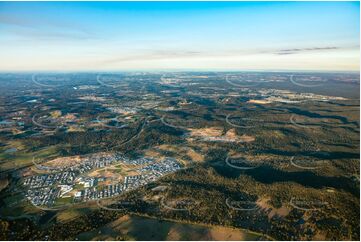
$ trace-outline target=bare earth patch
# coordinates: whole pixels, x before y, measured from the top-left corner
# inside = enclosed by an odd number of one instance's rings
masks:
[[[276,208],[269,204],[270,198],[261,198],[256,202],[259,207],[265,210],[269,211],[268,216],[269,219],[277,215],[277,216],[284,217],[288,215],[291,210],[291,209],[284,205],[283,204],[280,208]]]
[[[4,178],[5,179],[1,179],[0,182],[0,191],[7,187],[9,183],[8,179]]]
[[[188,138],[188,141],[192,141],[195,139],[199,139],[204,141],[217,142],[234,142],[238,143],[247,142],[251,142],[255,140],[256,139],[252,136],[246,135],[245,134],[241,136],[237,134],[236,129],[232,129],[228,130],[225,134],[223,134],[224,132],[223,128],[219,127],[210,127],[212,128],[193,129],[189,129],[190,131],[190,138]]]
[[[169,151],[174,152],[177,159],[179,161],[186,165],[188,163],[183,158],[184,155],[188,156],[193,162],[203,162],[204,160],[204,155],[198,152],[192,148],[187,146],[168,145],[164,145],[166,144],[155,147],[155,148],[159,150],[159,151],[156,151],[151,150],[147,151],[146,155],[153,154],[157,154],[152,157],[163,158],[166,156],[161,155],[160,152],[161,151]]]
[[[70,157],[60,157],[52,160],[45,163],[44,164],[45,166],[54,167],[69,167],[77,165],[82,163],[83,161],[83,159],[79,156],[72,156]]]
[[[258,100],[252,99],[247,102],[248,103],[263,104],[268,104],[273,102],[269,100]]]

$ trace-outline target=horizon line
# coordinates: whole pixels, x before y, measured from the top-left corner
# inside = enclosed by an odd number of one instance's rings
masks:
[[[129,72],[146,72],[150,73],[159,72],[226,72],[276,72],[280,73],[285,72],[305,72],[328,73],[360,73],[360,69],[358,70],[326,70],[312,69],[306,70],[284,69],[280,70],[274,69],[232,69],[233,70],[227,69],[169,69],[126,69],[120,70],[122,69],[112,70],[69,70],[63,69],[65,70],[0,70],[0,74],[9,73],[106,73]]]

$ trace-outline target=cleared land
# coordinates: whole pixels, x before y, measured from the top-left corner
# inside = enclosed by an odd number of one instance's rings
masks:
[[[120,238],[124,238],[130,240],[186,240],[190,241],[197,240],[204,240],[208,241],[213,240],[226,240],[230,241],[245,240],[258,240],[262,237],[254,233],[248,232],[243,230],[224,227],[212,226],[197,225],[178,222],[167,221],[150,218],[126,215],[118,219],[97,230],[83,233],[78,236],[78,239],[85,240],[115,240]]]

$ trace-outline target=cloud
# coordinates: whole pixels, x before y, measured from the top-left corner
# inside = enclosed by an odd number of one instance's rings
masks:
[[[280,55],[285,55],[296,54],[304,52],[317,51],[332,50],[336,50],[341,48],[339,47],[332,46],[328,47],[320,47],[302,48],[284,49],[279,50],[275,52],[275,54]]]
[[[31,19],[20,18],[16,16],[11,16],[2,14],[1,16],[0,14],[0,24],[7,25],[14,25],[22,27],[31,27],[32,25],[32,21],[29,20]]]
[[[129,55],[123,56],[117,58],[107,59],[102,62],[105,64],[115,63],[119,62],[138,61],[140,60],[145,61],[153,60],[172,59],[176,59],[192,57],[201,57],[205,55],[206,54],[199,51],[177,50],[155,50],[153,51],[148,51],[148,53],[138,54]]]
[[[1,14],[0,17],[0,25],[8,26],[11,28],[5,28],[1,31],[14,34],[17,36],[19,36],[25,40],[39,40],[43,41],[62,40],[78,40],[91,39],[96,38],[96,35],[82,26],[73,23],[69,23],[65,21],[55,21],[51,19],[42,19],[28,18],[24,16],[15,15],[17,16]]]
[[[46,31],[35,29],[11,29],[6,32],[10,32],[15,35],[21,38],[20,41],[30,41],[28,40],[37,41],[46,41],[44,42],[52,41],[56,41],[56,42],[60,41],[62,42],[70,40],[81,40],[96,39],[93,35],[85,33],[72,30],[46,30]]]
[[[116,58],[111,58],[103,61],[103,63],[111,63],[133,61],[146,60],[144,61],[151,60],[174,59],[191,58],[228,58],[250,56],[269,54],[284,55],[289,55],[301,53],[306,52],[310,52],[345,49],[341,47],[331,46],[325,47],[314,47],[300,48],[284,49],[276,50],[272,49],[264,50],[217,50],[210,51],[176,50],[153,50],[141,51],[141,54],[132,54],[124,55],[120,57]]]

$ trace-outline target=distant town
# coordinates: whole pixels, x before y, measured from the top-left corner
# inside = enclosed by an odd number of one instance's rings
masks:
[[[157,161],[150,157],[143,157],[136,159],[131,159],[119,154],[114,154],[110,155],[92,155],[85,158],[81,164],[74,166],[62,168],[58,168],[41,165],[35,165],[39,170],[52,173],[25,177],[22,184],[26,187],[26,197],[34,206],[44,206],[51,207],[55,205],[58,198],[72,198],[72,202],[80,202],[105,198],[116,196],[124,192],[135,189],[141,186],[157,180],[161,177],[174,172],[182,168],[182,165],[173,158],[167,157],[160,161]],[[107,179],[106,177],[99,178],[87,177],[86,174],[92,171],[102,169],[122,169],[109,167],[122,164],[138,167],[132,171],[140,175],[133,175],[125,176],[122,182],[115,183],[103,186],[99,190],[98,183]],[[79,184],[84,188],[79,190]],[[78,189],[74,189],[77,185]]]

